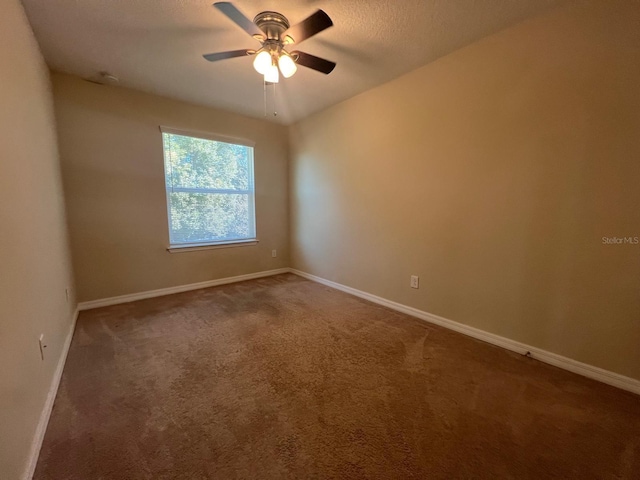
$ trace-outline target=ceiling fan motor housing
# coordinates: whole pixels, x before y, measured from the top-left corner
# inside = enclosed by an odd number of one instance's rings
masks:
[[[288,19],[283,15],[277,12],[269,11],[265,11],[260,13],[254,18],[254,22],[261,30],[265,32],[266,37],[266,41],[274,41],[282,45],[284,39],[281,38],[282,35],[290,26]]]

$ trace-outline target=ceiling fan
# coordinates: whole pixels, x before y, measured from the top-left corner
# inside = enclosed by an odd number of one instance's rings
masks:
[[[231,58],[255,55],[253,65],[257,72],[263,75],[266,83],[279,83],[279,71],[286,78],[291,77],[296,72],[298,64],[328,75],[335,67],[337,63],[300,51],[289,52],[284,48],[294,44],[298,44],[332,26],[333,22],[324,11],[319,10],[298,24],[291,26],[285,16],[277,12],[269,11],[260,12],[252,22],[230,2],[217,2],[212,5],[224,14],[246,32],[261,43],[261,48],[229,51],[202,55],[205,59],[212,62]]]

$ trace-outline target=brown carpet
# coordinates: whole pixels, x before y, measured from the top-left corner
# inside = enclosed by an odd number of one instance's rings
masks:
[[[83,312],[79,320],[36,472],[35,479],[261,479],[536,478],[640,478],[640,397],[440,328],[289,274]]]

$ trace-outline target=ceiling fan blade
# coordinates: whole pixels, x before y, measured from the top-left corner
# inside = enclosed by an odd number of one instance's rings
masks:
[[[220,60],[238,57],[256,54],[256,50],[250,50],[244,49],[246,50],[239,50],[214,53],[202,55],[205,59],[211,62],[219,61]]]
[[[325,74],[328,74],[332,72],[336,66],[336,63],[307,53],[298,51],[290,52],[297,64],[307,67]]]
[[[282,34],[282,38],[286,39],[287,36],[291,40],[286,43],[299,43],[334,25],[329,16],[322,10],[318,10],[306,19],[299,23],[291,27]]]
[[[251,36],[259,36],[263,38],[265,37],[264,32],[255,24],[250,20],[230,2],[217,2],[212,5],[219,10]]]

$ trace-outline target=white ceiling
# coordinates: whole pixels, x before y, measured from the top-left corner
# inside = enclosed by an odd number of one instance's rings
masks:
[[[212,6],[212,0],[23,0],[28,16],[47,62],[52,69],[85,77],[95,77],[98,71],[107,71],[119,77],[120,85],[148,92],[258,117],[264,117],[262,77],[253,70],[251,58],[242,57],[211,63],[204,60],[201,54],[229,50],[256,48],[259,44]],[[401,75],[490,34],[542,12],[561,0],[237,0],[233,3],[250,19],[263,10],[276,10],[285,15],[293,26],[321,7],[330,15],[335,26],[302,43],[297,49],[337,62],[337,68],[329,76],[301,67],[291,79],[282,79],[277,88],[278,114],[276,121],[290,123]]]

